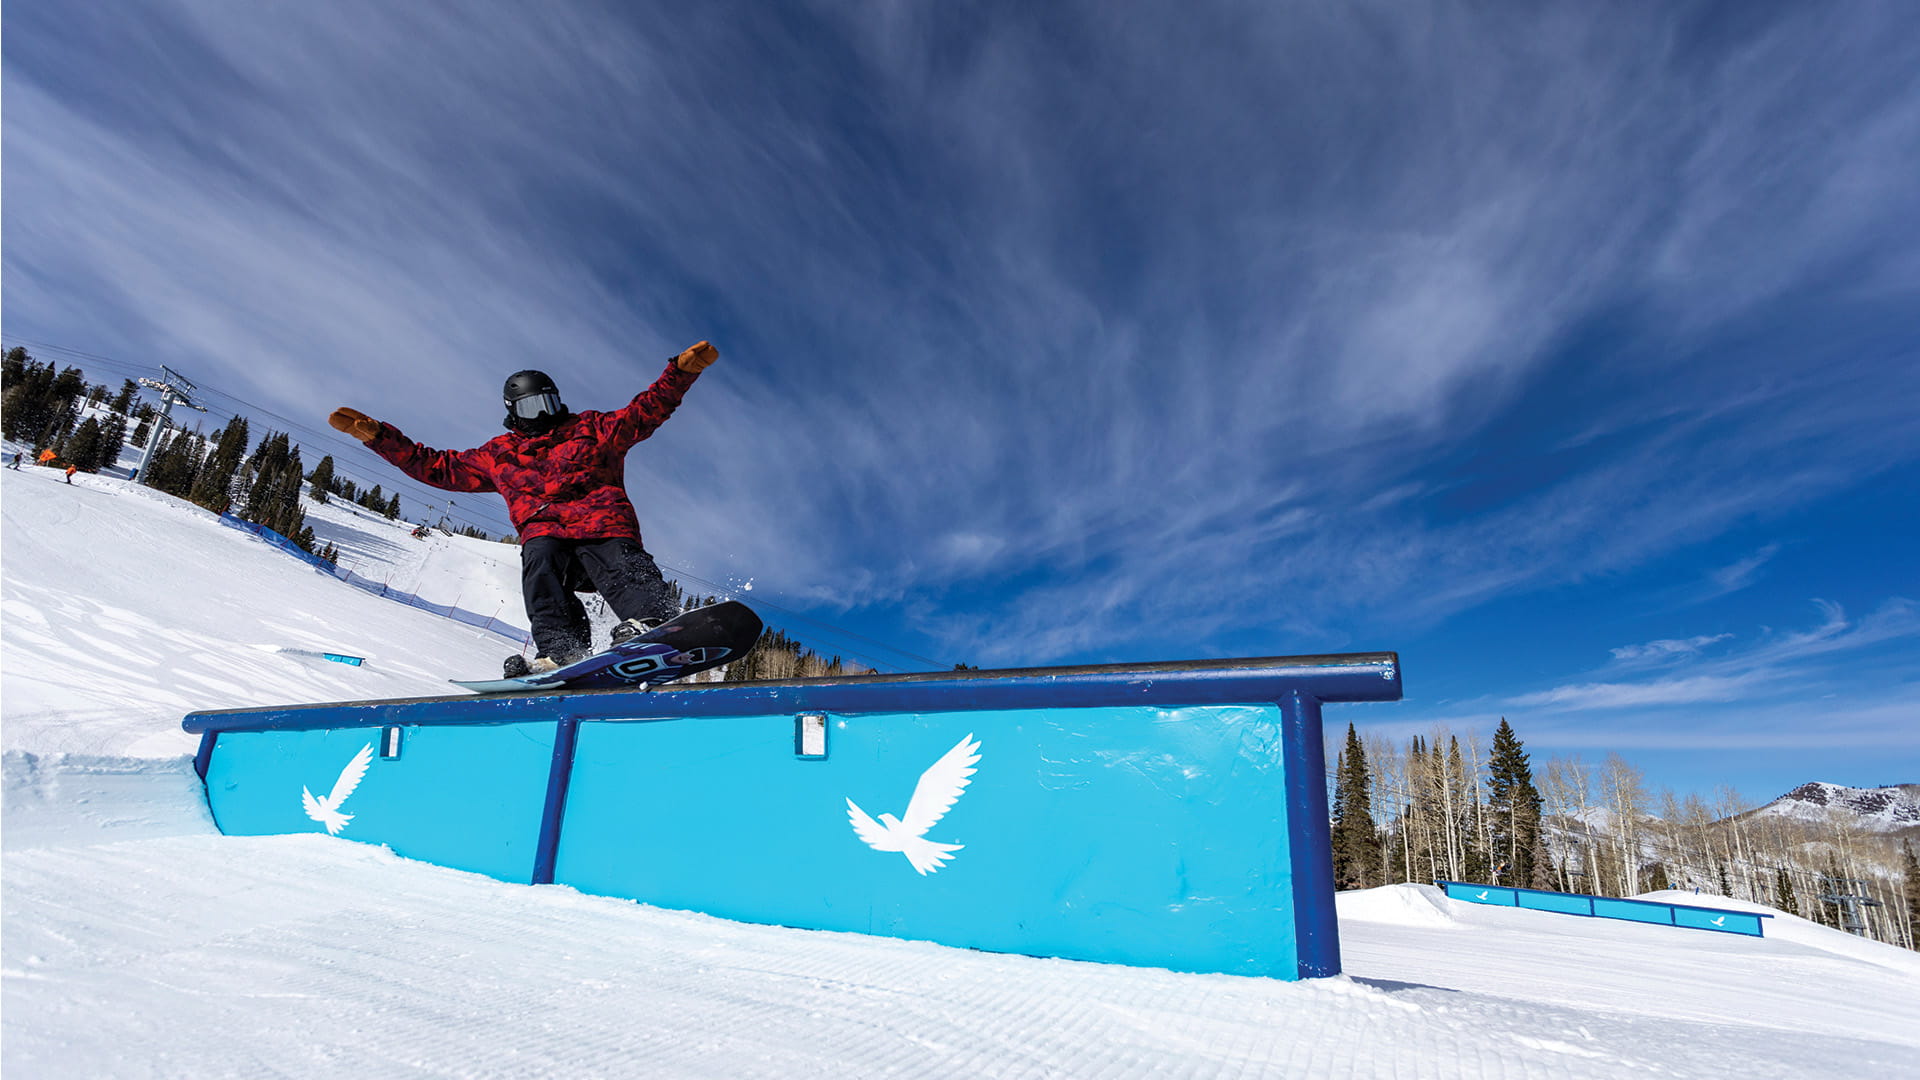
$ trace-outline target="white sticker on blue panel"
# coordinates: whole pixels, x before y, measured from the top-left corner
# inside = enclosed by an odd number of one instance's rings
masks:
[[[302,791],[303,806],[308,817],[324,825],[330,835],[338,835],[354,815],[341,813],[340,806],[353,792],[365,775],[374,753],[374,746],[370,742],[358,752],[340,773],[329,795],[324,799],[317,799],[304,785]]]
[[[921,775],[902,819],[897,819],[891,814],[882,814],[877,822],[848,797],[849,821],[861,840],[877,851],[902,853],[918,873],[924,876],[941,868],[964,845],[939,843],[925,839],[925,834],[940,821],[968,786],[978,761],[980,744],[969,733]]]

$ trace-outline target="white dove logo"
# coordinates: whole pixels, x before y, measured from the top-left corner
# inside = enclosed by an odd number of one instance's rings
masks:
[[[1476,899],[1481,900],[1487,900],[1489,897],[1489,891],[1483,891],[1477,894]]]
[[[848,797],[849,821],[859,838],[878,852],[902,852],[916,871],[923,876],[941,868],[964,845],[938,843],[925,839],[925,834],[940,821],[967,787],[978,763],[980,745],[970,732],[921,775],[902,819],[897,819],[891,814],[881,814],[878,823]]]
[[[304,785],[302,791],[303,806],[308,817],[324,825],[330,835],[337,835],[354,816],[340,812],[340,806],[353,792],[364,776],[374,753],[374,746],[370,743],[361,749],[341,772],[328,796],[324,799],[317,799]]]
[[[1725,922],[1726,916],[1721,916],[1710,920],[1711,924],[1717,927],[1723,927]]]

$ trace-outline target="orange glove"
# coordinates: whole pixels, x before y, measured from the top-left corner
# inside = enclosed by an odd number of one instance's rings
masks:
[[[380,423],[352,408],[343,407],[334,411],[328,418],[331,426],[354,437],[365,444],[371,442],[381,431]]]
[[[701,341],[678,355],[675,360],[676,365],[684,372],[697,374],[718,360],[718,350],[707,341]]]

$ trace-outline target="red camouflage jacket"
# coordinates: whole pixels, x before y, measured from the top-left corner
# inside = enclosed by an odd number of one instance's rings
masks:
[[[572,539],[641,538],[636,513],[624,487],[625,456],[634,445],[650,436],[675,410],[697,376],[670,362],[661,377],[624,407],[612,412],[587,411],[575,414],[548,432],[533,434],[510,431],[466,452],[435,450],[409,440],[394,426],[384,423],[369,447],[414,479],[441,489],[465,492],[500,492],[507,502],[510,517],[523,540],[547,535]]]

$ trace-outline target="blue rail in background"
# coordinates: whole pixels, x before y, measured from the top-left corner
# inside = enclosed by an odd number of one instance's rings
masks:
[[[182,726],[203,736],[198,764],[216,821],[225,833],[258,835],[335,829],[344,838],[387,844],[402,855],[515,881],[549,883],[753,922],[880,934],[989,950],[1293,979],[1339,973],[1320,704],[1400,699],[1398,658],[1388,653],[667,686],[659,689],[391,700],[195,713]]]
[[[1600,918],[1605,918],[1759,937],[1763,936],[1763,919],[1774,917],[1768,914],[1652,901],[1555,892],[1514,887],[1452,882],[1438,879],[1435,883],[1450,898],[1470,902]]]

